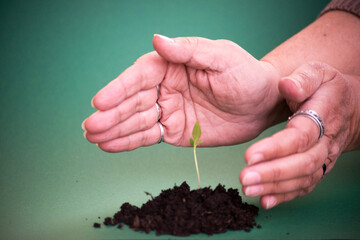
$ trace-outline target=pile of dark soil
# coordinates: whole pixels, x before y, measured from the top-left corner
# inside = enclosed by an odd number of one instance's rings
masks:
[[[157,235],[165,234],[169,234],[177,236],[186,236],[192,234],[205,233],[209,235],[226,232],[228,230],[242,230],[249,231],[255,226],[262,227],[256,224],[254,217],[258,214],[258,207],[243,202],[238,190],[231,188],[227,190],[220,184],[213,190],[208,187],[190,191],[189,185],[185,182],[179,186],[175,186],[174,188],[162,191],[160,195],[150,200],[139,208],[128,203],[123,204],[118,212],[112,217],[106,217],[103,224],[122,227],[122,223],[129,225],[133,230],[146,232],[155,231]]]

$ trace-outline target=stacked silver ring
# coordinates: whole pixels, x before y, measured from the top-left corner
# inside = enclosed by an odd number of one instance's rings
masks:
[[[315,111],[311,110],[302,110],[295,113],[291,116],[289,117],[289,121],[295,117],[301,115],[305,116],[309,118],[316,123],[319,129],[319,133],[318,140],[323,136],[325,131],[325,127],[324,123],[322,119]],[[322,178],[325,176],[327,168],[326,164],[324,163],[322,166],[323,173]]]
[[[320,116],[314,111],[312,110],[302,110],[295,113],[291,116],[289,117],[289,121],[295,117],[301,115],[303,115],[309,118],[314,121],[317,125],[319,129],[319,134],[318,139],[319,139],[324,135],[325,129],[324,123]]]
[[[159,138],[158,144],[162,142],[163,142],[164,136],[164,129],[163,125],[159,122],[158,121],[158,125],[160,129],[160,135],[161,133],[160,138],[160,140]]]
[[[155,105],[158,112],[157,123],[160,129],[160,138],[158,142],[158,144],[162,142],[163,142],[164,138],[164,128],[161,122],[160,121],[162,115],[162,111],[160,106],[159,106],[158,102],[155,102]],[[158,99],[160,94],[160,89],[159,85],[156,86],[157,93]]]
[[[162,112],[160,107],[158,103],[156,101],[155,105],[157,109],[158,113],[158,117],[157,120],[158,122],[161,118],[161,116]]]

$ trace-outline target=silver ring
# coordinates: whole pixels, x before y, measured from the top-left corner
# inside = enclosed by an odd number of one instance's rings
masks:
[[[290,121],[290,120],[299,115],[303,115],[309,118],[314,121],[317,125],[319,129],[319,134],[318,139],[319,139],[324,135],[325,129],[324,123],[320,116],[314,111],[312,110],[302,110],[295,113],[291,116],[290,116],[288,120]]]
[[[161,133],[160,138],[160,140],[159,138],[158,144],[162,142],[163,142],[164,138],[164,129],[163,125],[159,122],[157,122],[160,129],[160,135]]]
[[[162,111],[158,103],[156,101],[155,105],[158,112],[158,116],[157,121],[159,121],[161,119]]]
[[[157,94],[157,98],[159,98],[160,94],[160,86],[158,85],[156,85]]]

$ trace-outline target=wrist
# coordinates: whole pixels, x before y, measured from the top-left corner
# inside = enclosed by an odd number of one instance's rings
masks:
[[[279,82],[281,78],[288,76],[294,72],[297,68],[308,61],[302,58],[302,56],[295,57],[290,54],[286,53],[290,51],[291,46],[289,46],[288,42],[284,43],[267,54],[259,61],[264,62],[265,62],[269,64],[273,67],[276,72],[278,81]],[[292,51],[295,56],[300,54],[296,52],[300,50],[298,49]],[[296,38],[296,35],[295,37],[292,38]]]
[[[274,66],[272,62],[265,60],[267,59],[263,59],[259,61],[261,63],[263,68],[267,73],[269,77],[268,80],[270,84],[270,86],[269,95],[272,96],[271,100],[273,103],[271,108],[270,106],[269,114],[267,118],[267,127],[269,127],[286,120],[287,118],[290,114],[291,113],[285,100],[281,95],[278,88],[280,79],[281,79],[281,72],[278,68]]]
[[[351,89],[353,92],[353,101],[354,105],[352,117],[350,123],[349,135],[346,147],[344,151],[346,152],[349,151],[360,150],[360,95],[358,94],[360,91],[360,77],[351,76],[347,76],[350,81],[351,85]]]

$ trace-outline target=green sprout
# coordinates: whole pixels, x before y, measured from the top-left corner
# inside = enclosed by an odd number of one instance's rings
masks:
[[[194,126],[192,134],[193,138],[190,138],[190,145],[193,146],[194,158],[195,164],[198,180],[198,187],[200,190],[200,177],[198,165],[196,153],[196,149],[197,145],[201,144],[202,142],[203,141],[199,141],[199,139],[201,135],[201,129],[199,124],[197,120]]]

